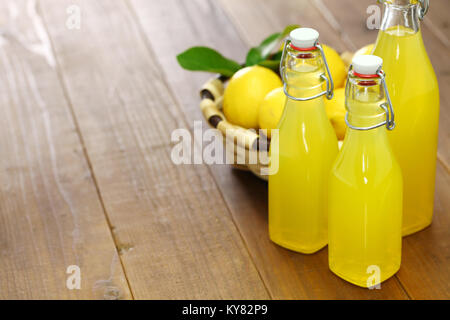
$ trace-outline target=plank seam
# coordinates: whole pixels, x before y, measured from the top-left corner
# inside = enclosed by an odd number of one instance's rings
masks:
[[[447,173],[450,174],[450,168],[444,159],[440,154],[438,151],[437,158],[438,162],[440,162],[440,163],[444,168]]]
[[[395,278],[396,278],[398,282],[400,287],[405,294],[409,300],[414,300],[412,296],[408,291],[407,289],[403,284],[401,280],[396,273]]]
[[[60,66],[59,60],[54,45],[51,35],[49,31],[45,17],[40,12],[40,7],[41,6],[37,5],[37,10],[41,15],[45,30],[49,37],[52,52],[55,58],[55,72],[60,84],[64,97],[67,102],[72,119],[73,120],[77,135],[80,141],[85,159],[92,178],[93,183],[106,221],[110,232],[111,237],[113,241],[117,256],[118,256],[123,273],[132,299],[135,300],[133,292],[127,275],[124,266],[118,246],[118,241],[114,235],[111,222],[108,216],[107,212],[98,184],[93,168],[92,164],[85,146],[85,142],[79,126],[78,120],[74,111],[73,105],[67,90],[64,80],[64,78],[61,73],[62,68]]]
[[[344,44],[344,47],[346,47],[352,51],[355,51],[357,48],[351,39],[351,37],[345,32],[343,30],[337,19],[333,13],[333,12],[329,10],[327,6],[324,4],[322,0],[312,0],[313,5],[319,12],[323,16],[325,21],[331,26],[333,30],[335,30]]]
[[[437,39],[439,39],[446,48],[449,48],[450,46],[449,40],[448,39],[446,35],[438,27],[433,24],[431,19],[430,18],[423,20],[423,24],[434,34]]]
[[[228,6],[226,1],[219,1],[217,6],[220,6],[221,10],[226,18],[230,23],[241,41],[247,48],[251,42],[248,35],[243,29],[245,29],[237,18],[233,15],[232,11]]]
[[[211,166],[206,165],[207,170],[215,185],[220,196],[226,207],[226,209],[237,232],[252,263],[262,283],[265,290],[270,298],[273,299],[273,297],[265,282],[259,269],[251,253],[243,235],[240,230],[229,206],[223,195],[222,191],[210,167]],[[154,50],[145,33],[142,25],[133,5],[127,0],[126,2],[129,9],[136,22],[138,30],[141,37],[150,56],[155,56]],[[157,67],[161,72],[161,78],[164,85],[175,102],[175,105],[179,112],[182,116],[182,120],[187,127],[188,123],[188,119],[180,106],[180,102],[174,95],[171,88],[167,83],[167,79],[163,71],[163,67],[157,59],[155,59],[155,63]],[[192,128],[187,130],[192,131]]]

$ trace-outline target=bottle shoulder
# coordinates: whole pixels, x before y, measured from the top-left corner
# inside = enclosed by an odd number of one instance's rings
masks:
[[[330,173],[330,181],[337,181],[346,185],[355,187],[355,189],[362,187],[370,188],[375,186],[379,186],[383,184],[391,184],[402,185],[403,181],[401,170],[397,163],[394,161],[378,162],[372,162],[368,165],[363,165],[362,157],[359,161],[353,163],[347,159],[344,162],[336,161]]]
[[[381,181],[385,179],[391,179],[402,180],[401,170],[394,153],[387,139],[379,141],[374,140],[370,141],[362,141],[356,133],[356,137],[347,137],[337,158],[334,163],[331,173],[333,175],[341,180],[345,180],[349,184],[357,184],[361,181],[366,181],[369,177],[374,181]]]
[[[435,71],[432,65],[423,40],[420,28],[416,33],[401,35],[391,33],[381,30],[379,34],[373,50],[373,54],[383,58],[383,68],[387,75],[386,78],[388,82],[390,78],[399,79],[404,79],[411,83],[421,78],[427,78],[428,81],[437,82]]]

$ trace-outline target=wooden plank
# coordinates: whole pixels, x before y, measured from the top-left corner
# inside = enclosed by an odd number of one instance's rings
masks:
[[[131,296],[83,149],[70,109],[54,67],[52,51],[39,16],[34,9],[33,2],[16,1],[1,1],[0,8],[1,31],[0,40],[0,128],[0,144],[1,148],[0,173],[0,299],[127,299]],[[69,290],[65,284],[69,276],[66,271],[71,264],[80,267],[81,290]]]
[[[450,92],[450,64],[448,60],[450,53],[450,48],[445,45],[430,29],[426,23],[422,23],[422,33],[427,51],[436,73],[440,88],[441,103],[438,157],[447,169],[450,167],[450,131],[447,129],[450,124]],[[337,2],[333,0],[315,0],[314,3],[324,11],[324,16],[327,17],[334,14],[334,19],[338,25],[332,24],[336,27],[341,28],[341,33],[345,39],[351,39],[355,47],[361,47],[366,44],[375,42],[379,30],[370,30],[366,27],[366,20],[368,16],[366,12],[367,6],[376,4],[371,0],[365,0],[357,1],[345,0]],[[430,10],[433,10],[434,5],[445,0],[435,0],[431,2]],[[425,21],[432,18],[426,15]]]
[[[425,25],[422,29],[425,44],[436,71],[441,88],[441,109],[439,151],[439,158],[442,162],[438,164],[437,173],[434,220],[430,228],[404,239],[402,267],[397,276],[410,296],[419,299],[446,299],[450,297],[448,281],[450,274],[448,255],[450,236],[450,205],[448,197],[449,191],[449,183],[448,166],[450,142],[450,134],[448,128],[450,124],[450,114],[449,110],[450,98],[449,75],[448,50],[444,45]],[[324,0],[327,9],[336,14],[335,18],[341,27],[343,33],[347,33],[357,46],[361,46],[375,40],[377,31],[369,31],[365,28],[360,27],[365,21],[365,10],[372,2],[368,0],[355,2],[347,0],[343,0],[338,3],[331,0]],[[353,7],[357,13],[341,9]]]
[[[226,206],[205,165],[173,165],[170,155],[173,144],[169,140],[174,129],[188,127],[167,86],[154,56],[147,48],[126,3],[122,1],[76,1],[83,13],[81,31],[62,30],[66,17],[60,14],[73,2],[69,0],[41,0],[41,8],[57,53],[62,75],[78,121],[106,209],[122,252],[121,257],[135,298],[166,299],[266,299],[268,295]],[[176,23],[172,15],[171,23]]]
[[[304,27],[321,26],[320,38],[323,43],[333,43],[336,50],[343,51],[352,44],[349,42],[336,41],[336,33],[331,26],[323,22],[323,17],[320,12],[314,6],[311,1],[286,0],[282,1],[256,1],[252,0],[243,2],[238,0],[219,0],[224,9],[231,19],[247,44],[254,46],[260,43],[264,38],[273,33],[284,29],[289,24],[298,24]]]
[[[405,289],[412,298],[417,299],[450,299],[450,269],[449,271],[450,258],[449,254],[450,250],[450,200],[449,196],[450,192],[450,176],[444,167],[438,162],[437,171],[435,209],[432,226],[414,235],[404,238],[403,243],[402,262],[402,266],[397,276]]]
[[[448,15],[448,12],[450,12],[450,2],[445,0],[433,0],[430,5],[429,10],[423,22],[438,39],[448,48],[450,47],[450,23]]]
[[[234,170],[222,165],[215,165],[210,167],[250,252],[272,297],[278,299],[369,299],[386,298],[401,299],[407,298],[395,278],[383,284],[382,290],[366,290],[353,286],[334,276],[328,269],[326,249],[314,255],[303,255],[294,253],[276,246],[269,240],[267,230],[267,184],[247,172]],[[248,44],[243,42],[224,12],[215,2],[203,0],[175,0],[155,1],[133,0],[132,4],[142,26],[149,43],[163,69],[164,74],[177,100],[183,107],[182,111],[190,122],[203,118],[198,107],[198,90],[208,75],[182,71],[174,58],[176,54],[193,45],[205,45],[213,47],[228,56],[243,61]],[[258,11],[263,2],[237,2],[234,10],[244,12],[244,16],[238,17],[241,21],[253,19],[248,14],[259,15]],[[250,27],[259,34],[254,36],[249,31],[248,38],[260,41],[259,27],[266,27],[266,20]],[[268,28],[269,33],[277,30],[281,23],[277,21],[277,25]],[[282,19],[281,13],[277,18]]]

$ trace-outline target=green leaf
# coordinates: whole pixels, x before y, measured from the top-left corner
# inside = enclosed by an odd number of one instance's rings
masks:
[[[205,71],[209,72],[218,73],[222,75],[227,77],[231,77],[235,72],[243,67],[237,62],[226,58],[216,51],[210,48],[206,47],[192,47],[177,56],[177,61],[184,69],[194,71]]]
[[[251,48],[247,54],[245,66],[252,66],[257,64],[262,60],[264,60],[259,49],[255,47],[256,48]]]
[[[259,61],[258,65],[271,69],[277,73],[279,72],[280,62],[278,62],[280,61],[270,60]]]
[[[281,50],[277,52],[269,57],[270,60],[278,60],[278,63],[281,59],[283,51],[282,52]]]
[[[276,33],[271,35],[267,38],[261,42],[261,43],[258,47],[254,47],[250,49],[247,55],[246,60],[246,66],[251,66],[257,64],[262,61],[266,59],[266,58],[270,53],[274,44],[274,43],[278,42],[278,39],[281,34],[282,33]]]
[[[298,25],[289,25],[281,32],[275,33],[263,40],[259,46],[250,49],[247,55],[246,62],[246,66],[256,65],[265,60],[269,57],[271,53],[279,44],[283,38],[284,38],[293,30],[299,27]]]
[[[294,24],[292,25],[290,25],[286,26],[282,33],[282,38],[283,38],[289,35],[291,31],[295,30],[296,29],[301,27],[300,25]]]
[[[282,33],[276,33],[271,35],[262,42],[258,48],[260,49],[261,55],[263,59],[267,58],[282,38]]]

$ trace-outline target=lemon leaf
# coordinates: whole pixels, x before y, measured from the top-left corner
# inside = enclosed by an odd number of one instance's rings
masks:
[[[262,56],[260,50],[257,48],[251,48],[247,54],[245,66],[252,66],[259,63],[262,59],[263,61]]]
[[[258,64],[265,60],[269,57],[272,52],[287,35],[293,30],[299,27],[298,25],[288,25],[283,31],[272,34],[261,42],[259,46],[251,48],[248,53],[246,59],[246,66],[250,66]]]
[[[275,60],[273,61],[277,60],[279,62],[281,59],[283,51],[279,51],[275,53],[268,58],[271,60]]]
[[[247,55],[246,60],[246,66],[251,66],[257,64],[262,61],[266,59],[266,58],[270,53],[275,43],[276,44],[281,34],[282,33],[274,33],[264,40],[261,43],[258,47],[254,47],[250,49]]]
[[[280,63],[279,61],[271,60],[270,60],[259,61],[258,65],[268,68],[276,72],[277,74],[279,71]]]
[[[198,46],[199,47],[192,47],[178,55],[177,56],[177,60],[181,67],[187,70],[194,71],[205,71],[209,72],[218,73],[222,75],[227,77],[231,77],[235,72],[243,67],[237,62],[233,60],[226,58],[216,51],[210,48]]]
[[[291,31],[295,30],[296,29],[301,27],[302,26],[295,24],[290,25],[286,26],[282,33],[282,38],[283,38],[289,35]]]

